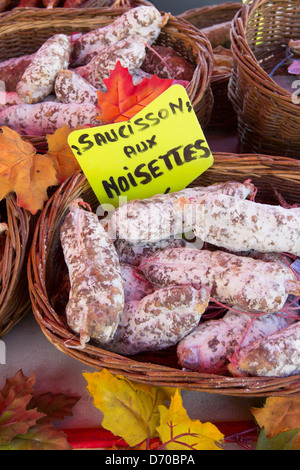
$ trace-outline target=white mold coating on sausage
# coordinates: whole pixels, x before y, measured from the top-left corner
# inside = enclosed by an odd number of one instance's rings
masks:
[[[232,251],[244,251],[253,249],[260,252],[287,252],[300,257],[300,208],[286,208],[279,206],[258,203],[248,200],[238,200],[224,194],[220,195],[207,194],[202,200],[198,201],[196,212],[196,217],[195,234],[204,240],[220,247],[228,249]]]
[[[187,334],[196,327],[209,302],[209,291],[205,289],[196,290],[191,286],[178,286],[169,288],[160,289],[142,299],[138,302],[130,302],[126,304],[120,323],[113,341],[106,346],[106,348],[119,354],[132,355],[146,351],[158,351],[174,345]]]
[[[229,310],[222,318],[209,320],[202,323],[192,332],[179,342],[177,349],[177,354],[180,365],[185,369],[206,373],[219,374],[226,373],[229,361],[229,357],[234,355],[235,351],[240,347],[244,347],[253,342],[266,337],[297,321],[289,315],[280,315],[276,313],[256,315],[247,312],[239,311],[234,305],[233,310]]]
[[[121,15],[110,24],[101,28],[95,29],[84,34],[75,41],[74,45],[72,66],[84,65],[89,62],[94,55],[106,48],[114,45],[121,40],[137,34],[144,38],[144,41],[151,45],[157,38],[160,33],[162,27],[167,23],[169,14],[162,15],[154,6],[147,6],[141,5],[126,12]]]
[[[198,286],[205,286],[211,289],[212,298],[229,306],[235,305],[244,310],[248,311],[272,313],[279,311],[284,305],[289,294],[295,294],[291,291],[290,286],[299,290],[299,283],[290,267],[280,262],[263,261],[246,256],[242,256],[224,252],[219,250],[213,251],[203,249],[199,250],[184,248],[167,249],[157,252],[153,256],[141,261],[139,268],[148,280],[158,287],[164,287],[170,285],[192,284]]]
[[[69,36],[62,34],[58,34],[51,37],[46,41],[44,43],[34,55],[32,60],[25,70],[20,81],[17,85],[16,90],[22,100],[26,103],[35,103],[40,102],[47,96],[53,92],[54,84],[56,75],[60,70],[68,68],[69,64],[71,49],[71,41]]]
[[[151,242],[156,242],[176,236],[181,233],[187,233],[193,229],[196,220],[195,204],[208,192],[229,194],[237,198],[245,198],[252,194],[254,187],[250,182],[241,183],[233,181],[211,185],[206,187],[200,186],[188,188],[167,194],[161,194],[142,200],[132,200],[116,209],[112,216],[109,225],[110,232],[113,237],[123,239],[132,243]]]
[[[93,57],[87,65],[75,68],[75,72],[84,78],[97,89],[106,89],[104,80],[108,78],[116,66],[119,61],[123,67],[128,69],[129,74],[134,75],[135,71],[139,69],[146,55],[146,50],[145,41],[142,36],[137,35],[121,40],[112,46],[108,47]]]
[[[87,127],[100,125],[100,121],[97,118],[99,111],[94,104],[62,103],[51,101],[45,101],[41,103],[31,104],[24,104],[14,105],[0,111],[0,126],[6,126],[14,130],[23,135],[28,135],[43,136],[47,134],[51,134],[64,125],[67,125],[70,129],[74,129],[79,126],[85,126]]]
[[[257,341],[240,350],[237,362],[230,370],[237,375],[242,375],[246,373],[253,376],[276,377],[285,377],[294,375],[300,373],[300,320],[294,324],[282,329],[266,338]]]
[[[124,289],[118,257],[113,244],[105,232],[96,215],[80,207],[80,203],[74,202],[69,205],[70,210],[64,220],[60,233],[61,242],[66,263],[68,268],[71,286],[69,300],[66,309],[66,315],[69,326],[74,332],[79,333],[82,346],[92,338],[105,343],[111,340],[119,323],[124,306]]]

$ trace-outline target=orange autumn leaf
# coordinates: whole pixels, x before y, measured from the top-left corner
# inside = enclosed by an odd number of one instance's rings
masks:
[[[47,156],[36,154],[36,151],[32,144],[23,140],[19,134],[5,126],[1,128],[0,139],[0,200],[6,197],[9,193],[14,192],[17,197],[17,204],[21,207],[35,214],[42,208],[44,203],[48,198],[47,190],[49,186],[57,185],[56,171],[51,160]]]
[[[98,106],[100,109],[100,113],[97,119],[101,120],[103,124],[113,123],[126,121],[130,119],[134,116],[152,101],[173,84],[173,79],[161,79],[155,75],[149,79],[146,76],[138,85],[134,85],[132,77],[127,68],[122,67],[119,61],[114,70],[111,71],[109,78],[104,80],[107,89],[106,93],[98,91]]]
[[[69,135],[73,130],[66,125],[65,125],[58,129],[52,134],[47,135],[48,149],[47,155],[51,159],[56,170],[56,176],[59,183],[63,183],[67,178],[80,169],[80,166],[71,149],[68,144],[67,139]]]
[[[268,397],[263,408],[252,408],[251,410],[258,424],[262,428],[264,428],[266,436],[270,439],[279,433],[300,428],[300,397]]]

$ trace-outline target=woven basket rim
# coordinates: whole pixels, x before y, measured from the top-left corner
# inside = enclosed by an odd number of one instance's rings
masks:
[[[227,11],[231,12],[232,11],[238,11],[241,7],[241,3],[235,2],[224,2],[224,3],[209,5],[204,5],[206,6],[192,8],[185,11],[178,15],[177,16],[184,19],[189,19],[195,16],[204,17],[202,16],[213,14],[217,12],[223,11],[226,13]]]
[[[299,395],[300,389],[300,375],[282,378],[266,377],[253,377],[241,378],[209,375],[191,371],[186,371],[163,364],[156,364],[147,360],[141,362],[134,357],[126,357],[97,348],[87,343],[83,351],[72,347],[80,344],[78,338],[67,328],[62,320],[53,309],[47,296],[45,267],[49,253],[54,229],[50,230],[54,221],[63,220],[63,212],[67,210],[68,202],[80,196],[90,186],[82,173],[77,173],[62,185],[47,203],[37,223],[29,256],[27,271],[31,301],[34,315],[43,333],[47,338],[57,349],[81,362],[98,370],[108,368],[112,373],[121,374],[135,381],[154,385],[178,387],[191,390],[207,392],[217,394],[237,396],[254,396]],[[219,171],[221,166],[224,180],[229,179],[233,180],[238,173],[243,182],[248,178],[250,173],[255,179],[257,175],[263,178],[269,174],[276,179],[287,179],[287,174],[291,174],[291,181],[298,185],[300,176],[300,161],[283,157],[273,157],[266,155],[215,153],[214,155],[215,162],[210,176],[214,182],[214,173]],[[56,212],[59,206],[59,218]]]

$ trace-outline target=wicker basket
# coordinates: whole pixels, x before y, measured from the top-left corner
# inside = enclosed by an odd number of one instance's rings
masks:
[[[14,194],[10,194],[5,199],[1,201],[1,213],[3,220],[7,222],[8,227],[2,261],[0,264],[0,338],[9,332],[12,328],[31,308],[26,274],[28,253],[33,232],[33,218],[30,213],[18,207]]]
[[[153,3],[147,0],[88,0],[79,8],[89,8],[102,7],[115,8],[122,7],[120,8],[131,7],[136,7],[140,5],[153,5]]]
[[[232,21],[234,17],[241,7],[241,3],[228,2],[219,4],[190,9],[179,15],[179,17],[185,19],[195,26],[205,34],[205,29],[215,25],[218,25]],[[211,126],[231,127],[236,126],[237,118],[236,113],[233,108],[232,104],[228,97],[228,83],[232,72],[228,71],[223,74],[219,74],[211,77],[211,85],[214,98],[214,104],[212,112],[211,120],[209,124]],[[212,40],[212,46],[215,47],[223,44],[218,42],[218,38]],[[231,45],[224,44],[226,47]]]
[[[229,85],[229,96],[238,117],[238,130],[241,152],[254,152],[300,158],[300,110],[299,105],[293,103],[291,91],[281,87],[269,75],[286,55],[286,47],[290,39],[300,39],[300,2],[295,0],[291,1],[283,0],[254,0],[244,4],[233,20],[231,40],[234,62],[233,70]]]
[[[51,36],[58,33],[71,34],[75,32],[86,32],[96,28],[108,25],[128,9],[124,8],[98,8],[64,9],[58,8],[53,10],[41,9],[19,9],[0,15],[0,61],[12,57],[16,57],[34,52]],[[213,66],[213,55],[210,43],[195,27],[183,20],[171,16],[168,23],[162,30],[156,43],[165,46],[171,47],[195,66],[195,71],[192,79],[187,87],[187,92],[202,127],[206,127],[209,121],[213,104],[213,100],[210,83],[210,79]]]
[[[217,24],[225,22],[232,20],[241,7],[241,3],[235,2],[226,2],[221,4],[202,6],[204,7],[190,9],[185,11],[178,16],[188,21],[198,28],[198,29],[202,29]]]
[[[97,370],[105,368],[116,374],[121,374],[134,381],[163,386],[169,386],[224,395],[243,396],[300,395],[300,376],[281,378],[269,378],[259,377],[239,378],[220,376],[184,371],[178,366],[175,348],[149,354],[139,354],[130,358],[106,351],[89,344],[83,349],[73,349],[80,345],[79,340],[67,326],[63,307],[54,309],[54,300],[57,296],[63,275],[67,272],[59,237],[60,227],[68,210],[68,204],[80,196],[95,209],[98,203],[84,175],[79,172],[65,182],[54,194],[43,210],[36,227],[28,263],[28,280],[33,312],[42,332],[55,347],[66,354]],[[193,186],[229,180],[244,181],[250,177],[258,189],[259,201],[279,204],[274,190],[277,189],[288,203],[300,203],[300,164],[297,160],[259,155],[239,155],[215,154],[215,164],[192,183]]]

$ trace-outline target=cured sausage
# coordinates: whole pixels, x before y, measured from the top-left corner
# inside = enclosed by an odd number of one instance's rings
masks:
[[[179,364],[185,369],[192,370],[203,373],[218,374],[226,374],[229,361],[229,357],[234,355],[235,351],[241,346],[243,348],[257,340],[266,337],[295,322],[294,318],[287,315],[280,315],[276,313],[259,315],[253,315],[246,312],[239,311],[234,309],[228,311],[222,318],[205,321],[198,325],[196,329],[179,342],[177,349],[177,353]]]
[[[0,126],[6,126],[16,131],[22,135],[31,135],[42,136],[53,133],[59,128],[66,124],[70,129],[74,129],[79,126],[95,126],[100,125],[100,121],[96,119],[99,113],[95,105],[83,103],[84,104],[72,103],[69,104],[50,101],[45,101],[41,103],[31,104],[22,104],[8,107],[0,112]]]
[[[0,79],[5,85],[3,91],[10,92],[15,92],[17,85],[21,78],[25,70],[31,62],[35,54],[29,54],[27,55],[23,55],[19,57],[10,58],[0,63]]]
[[[7,107],[20,104],[24,104],[23,103],[18,94],[16,93],[18,92],[10,92],[0,91],[0,111],[6,108]]]
[[[189,62],[185,58],[181,56],[171,47],[161,46],[157,45],[148,50],[144,61],[142,65],[142,69],[151,74],[156,75],[161,78],[174,78],[172,79],[191,81],[196,67]]]
[[[22,77],[17,85],[16,90],[24,103],[35,103],[40,102],[46,97],[53,92],[54,84],[56,75],[60,70],[68,68],[71,50],[71,42],[70,37],[64,34],[57,34],[47,39],[35,54],[32,60],[23,73]]]
[[[143,42],[151,45],[157,38],[160,33],[161,29],[167,22],[169,18],[168,14],[162,15],[153,5],[146,6],[142,5],[129,10],[115,20],[110,24],[102,28],[95,29],[84,34],[74,42],[72,66],[86,65],[90,61],[92,57],[108,47],[113,46],[121,40],[137,35],[143,38]]]
[[[125,303],[133,301],[138,301],[145,297],[145,296],[150,294],[154,292],[155,288],[146,280],[141,278],[135,271],[135,267],[127,263],[120,262],[121,275],[123,280],[124,290],[124,295]]]
[[[145,275],[146,279],[158,287],[173,285],[191,284],[197,286],[205,286],[211,289],[212,298],[229,306],[236,306],[240,309],[252,312],[274,313],[283,308],[289,294],[300,294],[300,283],[290,267],[281,262],[266,261],[246,256],[242,256],[217,250],[213,251],[203,249],[199,250],[184,248],[162,250],[140,262],[139,270]]]
[[[196,211],[195,210],[198,200],[202,200],[203,195],[208,192],[219,193],[219,192],[233,195],[233,198],[245,198],[253,194],[254,188],[250,182],[241,183],[237,182],[226,182],[204,187],[200,187],[187,188],[180,191],[167,194],[156,195],[150,198],[141,200],[132,200],[116,209],[110,221],[109,228],[114,237],[123,239],[133,243],[140,242],[154,242],[176,236],[176,235],[189,232],[194,228]]]
[[[70,70],[62,70],[57,73],[55,81],[54,90],[55,95],[61,103],[90,103],[96,104],[98,100],[97,89],[90,84],[82,77],[74,72]]]
[[[202,314],[205,310],[209,301],[209,291],[203,288],[199,290],[195,289],[191,286],[179,286],[158,290],[142,299],[138,302],[130,302],[126,304],[122,317],[113,341],[105,347],[111,351],[126,355],[133,355],[139,352],[160,350],[174,345],[194,328],[199,322]]]
[[[188,242],[181,237],[179,238],[173,238],[161,240],[157,242],[151,243],[131,243],[125,240],[121,239],[114,240],[115,245],[120,261],[126,263],[130,264],[134,266],[138,266],[143,258],[150,256],[157,251],[168,248],[171,248],[187,246],[194,247],[193,244]],[[198,248],[203,248],[203,242],[201,241],[197,245]]]
[[[135,35],[121,40],[117,43],[104,49],[98,54],[93,57],[87,65],[75,68],[75,72],[84,78],[97,89],[106,90],[104,79],[107,79],[110,75],[111,71],[115,68],[119,61],[123,67],[128,69],[129,72],[132,76],[139,69],[146,55],[145,39],[141,36]]]
[[[82,348],[92,338],[97,340],[104,344],[111,340],[119,323],[124,306],[124,289],[118,257],[114,246],[99,221],[97,215],[82,208],[80,200],[70,203],[69,212],[65,218],[60,231],[60,238],[65,260],[68,268],[71,288],[68,303],[66,307],[66,315],[68,324],[73,331],[79,334]]]
[[[267,337],[250,344],[240,350],[236,364],[231,364],[227,367],[231,373],[236,376],[242,376],[246,375],[270,377],[284,377],[294,375],[300,373],[300,320],[294,324],[280,330]]]
[[[279,206],[258,203],[250,200],[235,199],[230,196],[222,194],[207,194],[197,203],[196,213],[195,234],[202,239],[217,246],[225,248],[231,251],[240,251],[255,250],[261,252],[287,252],[300,257],[300,208],[287,208]]]

